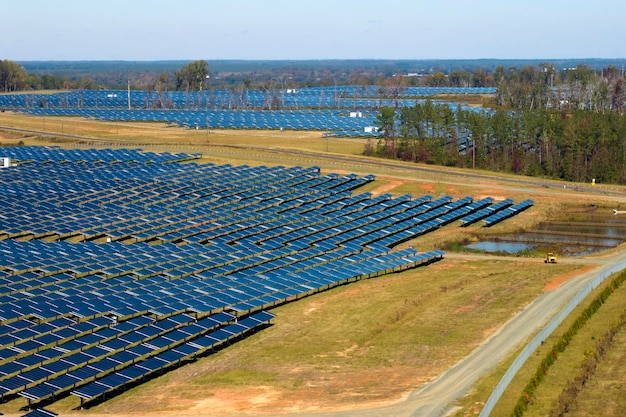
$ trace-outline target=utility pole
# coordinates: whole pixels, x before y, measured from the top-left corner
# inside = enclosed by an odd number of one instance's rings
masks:
[[[131,104],[130,87],[130,73],[128,73],[127,80],[127,94],[128,106],[128,110],[132,109],[131,108]]]

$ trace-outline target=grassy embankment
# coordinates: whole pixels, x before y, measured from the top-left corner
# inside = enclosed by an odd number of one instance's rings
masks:
[[[625,330],[622,326],[610,344],[601,344],[606,351],[597,361],[595,372],[588,373],[587,360],[596,353],[598,344],[610,329],[617,324],[619,316],[625,313],[624,306],[626,302],[626,286],[622,284],[599,308],[574,335],[563,351],[557,355],[554,363],[550,366],[530,399],[528,407],[523,415],[529,417],[556,416],[559,397],[574,380],[582,374],[591,378],[583,384],[578,384],[579,394],[565,396],[570,412],[567,416],[616,415],[623,415],[626,410],[626,400],[622,392],[625,386],[623,365],[626,361]],[[537,372],[542,362],[573,324],[610,281],[610,279],[590,294],[536,351],[518,373],[492,412],[492,417],[507,417],[511,415],[525,387]],[[460,411],[453,415],[457,417],[477,415],[491,391],[510,364],[517,353],[491,372],[482,378],[468,396],[459,402]]]

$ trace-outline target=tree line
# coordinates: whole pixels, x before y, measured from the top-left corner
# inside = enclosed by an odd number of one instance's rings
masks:
[[[0,92],[8,92],[42,90],[62,90],[79,89],[90,90],[110,88],[121,88],[119,84],[115,86],[107,85],[98,85],[91,77],[83,77],[72,79],[55,75],[44,74],[40,76],[29,74],[23,66],[11,60],[0,60]],[[165,72],[158,73],[144,73],[133,76],[132,85],[130,72],[128,73],[125,87],[132,87],[132,89],[143,89],[161,91],[172,89],[179,91],[196,91],[205,88],[209,73],[209,67],[207,62],[203,60],[198,60],[185,65],[175,72],[171,83],[169,74]]]
[[[548,108],[518,110],[474,111],[443,104],[436,104],[429,100],[415,106],[397,109],[389,107],[382,109],[375,122],[382,134],[377,143],[370,141],[365,148],[365,154],[408,161],[454,167],[474,168],[533,176],[540,176],[578,182],[589,182],[593,179],[607,183],[626,183],[626,116],[617,110],[597,111],[590,109],[578,108],[570,112]]]
[[[0,91],[4,92],[8,92],[40,90],[81,89],[94,89],[98,86],[88,77],[72,80],[66,77],[62,78],[58,76],[45,74],[40,76],[32,74],[28,74],[24,67],[17,63],[9,60],[0,60]]]
[[[555,108],[565,110],[570,110],[583,108],[601,112],[615,110],[622,112],[625,110],[626,90],[624,83],[624,70],[611,65],[597,71],[586,65],[579,65],[573,68],[567,68],[557,71],[553,64],[543,63],[538,66],[527,66],[520,69],[499,67],[495,69],[493,76],[497,92],[495,96],[495,101],[498,106],[517,109],[528,109]]]

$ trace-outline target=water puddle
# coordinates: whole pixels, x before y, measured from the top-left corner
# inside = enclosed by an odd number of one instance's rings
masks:
[[[532,253],[541,252],[554,252],[562,256],[573,256],[584,255],[602,251],[615,247],[626,241],[626,214],[613,215],[612,210],[604,208],[577,213],[567,213],[558,219],[540,224],[535,229],[516,235],[503,235],[496,238],[482,240],[465,245],[466,248],[479,250],[492,253],[522,254],[526,252]]]

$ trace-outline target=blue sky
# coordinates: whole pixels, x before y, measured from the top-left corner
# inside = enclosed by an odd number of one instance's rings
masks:
[[[269,59],[492,59],[626,58],[626,2],[622,0],[362,0],[133,0],[2,0],[2,16],[0,20],[0,58],[17,61],[36,60],[166,60]]]

